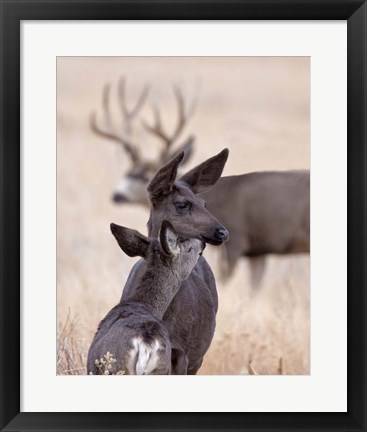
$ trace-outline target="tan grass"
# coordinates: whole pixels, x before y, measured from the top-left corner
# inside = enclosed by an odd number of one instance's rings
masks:
[[[57,332],[57,374],[62,375],[81,375],[86,374],[86,355],[89,343],[83,338],[78,336],[78,318],[76,317],[70,318],[70,309],[62,326],[61,325]]]

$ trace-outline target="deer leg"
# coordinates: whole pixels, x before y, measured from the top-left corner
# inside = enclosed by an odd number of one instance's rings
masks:
[[[266,262],[266,255],[260,255],[258,256],[249,258],[250,272],[250,277],[251,287],[254,289],[259,289],[261,283],[265,272]]]
[[[188,372],[188,359],[184,351],[180,349],[174,348],[173,348],[171,352],[171,362],[172,366],[171,373],[173,375],[186,375]]]
[[[223,245],[223,257],[222,264],[220,270],[221,276],[225,282],[232,274],[235,268],[238,259],[242,254],[243,249],[239,243],[233,239],[230,238],[228,242]]]
[[[193,364],[190,364],[188,368],[187,373],[189,375],[196,375],[198,370],[199,370],[202,364],[203,360],[203,358],[201,358],[201,359]]]

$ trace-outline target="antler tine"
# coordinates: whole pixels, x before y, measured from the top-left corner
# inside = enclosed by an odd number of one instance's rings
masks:
[[[185,111],[185,103],[182,91],[180,87],[174,84],[173,89],[176,98],[178,113],[178,120],[175,131],[174,132],[171,139],[173,143],[177,138],[178,138],[187,122],[188,118],[187,114]]]
[[[175,84],[173,87],[176,98],[178,110],[178,121],[175,132],[172,137],[172,141],[175,141],[179,136],[186,125],[188,121],[194,113],[197,105],[198,100],[199,88],[199,83],[196,83],[196,89],[195,94],[193,98],[189,107],[185,106],[185,99],[181,87]]]
[[[199,79],[196,81],[194,95],[192,99],[190,107],[187,110],[187,114],[186,112],[187,119],[191,118],[195,111],[198,103],[200,91],[201,83],[201,82]]]
[[[162,125],[160,112],[156,106],[153,106],[153,113],[155,118],[155,122],[152,126],[143,121],[143,125],[146,130],[160,138],[164,142],[165,146],[162,152],[161,157],[165,157],[164,156],[172,145],[178,138],[182,132],[188,120],[193,113],[196,106],[197,99],[194,100],[189,110],[186,110],[184,96],[182,91],[180,87],[174,84],[173,89],[177,105],[178,114],[178,118],[176,126],[172,134],[170,135],[165,131]]]
[[[150,86],[146,84],[143,89],[138,98],[135,105],[129,110],[127,106],[126,99],[126,77],[121,77],[118,84],[119,104],[123,115],[126,121],[126,130],[129,135],[131,131],[131,122],[136,116],[142,108],[149,94]]]
[[[121,110],[126,118],[127,116],[128,118],[128,112],[125,101],[126,97],[126,78],[122,76],[121,76],[118,82],[119,106],[120,105]]]
[[[130,117],[132,118],[136,116],[137,114],[141,109],[147,99],[150,90],[150,86],[147,84],[146,84],[143,89],[137,100],[135,107],[132,108],[130,112]]]
[[[110,95],[111,84],[110,83],[106,83],[103,88],[102,103],[104,118],[105,123],[107,127],[111,130],[112,130],[112,123],[109,105]]]
[[[93,111],[90,116],[90,125],[92,129],[96,134],[101,136],[107,138],[120,142],[119,136],[113,132],[112,128],[112,124],[109,107],[109,96],[111,87],[110,83],[105,83],[102,94],[102,104],[104,120],[106,127],[104,129],[99,126],[97,122],[97,115],[96,111]]]
[[[165,143],[165,147],[168,148],[171,144],[171,139],[168,135],[164,130],[162,126],[161,117],[160,112],[157,106],[153,105],[152,108],[155,121],[153,125],[149,125],[146,121],[142,120],[142,123],[145,129],[147,130],[151,133],[157,136]]]
[[[138,162],[140,158],[137,148],[132,142],[125,137],[118,133],[113,129],[111,116],[109,106],[110,84],[104,85],[102,101],[104,117],[105,127],[99,126],[97,122],[97,115],[95,111],[92,112],[90,116],[90,124],[91,128],[96,134],[101,136],[115,141],[122,145],[125,150],[129,155],[134,163]]]

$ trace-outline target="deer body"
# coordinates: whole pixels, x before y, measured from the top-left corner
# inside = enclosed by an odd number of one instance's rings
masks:
[[[87,369],[88,374],[98,375],[107,372],[100,363],[109,352],[116,361],[108,371],[110,375],[121,374],[135,375],[152,374],[170,374],[171,368],[171,349],[168,331],[162,321],[153,315],[145,305],[137,302],[122,302],[114,307],[100,323],[88,354]]]
[[[271,254],[309,253],[310,249],[310,171],[297,171],[271,172],[257,172],[235,176],[221,177],[214,187],[207,192],[200,195],[206,202],[208,210],[216,217],[224,223],[230,233],[230,237],[224,246],[226,254],[227,271],[230,275],[237,261],[241,256],[254,257]]]
[[[162,319],[164,314],[180,286],[181,282],[187,278],[203,250],[204,244],[201,240],[194,239],[180,240],[169,223],[164,221],[160,233],[160,240],[150,240],[135,231],[112,224],[111,229],[121,248],[130,256],[143,256],[145,260],[139,281],[135,286],[134,292],[127,301],[123,300],[111,310],[100,324],[89,351],[88,356],[88,373],[97,374],[103,373],[100,364],[106,354],[110,353],[115,360],[108,370],[109,374],[121,373],[134,375],[149,374],[171,374],[171,344],[168,330]]]

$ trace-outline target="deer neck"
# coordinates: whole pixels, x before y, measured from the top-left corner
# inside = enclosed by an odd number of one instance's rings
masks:
[[[146,263],[147,268],[141,277],[139,285],[133,296],[128,299],[144,304],[146,307],[152,314],[161,319],[166,311],[173,298],[178,291],[182,281],[178,277],[172,268],[168,263],[163,262],[159,256],[155,256],[153,259]]]

